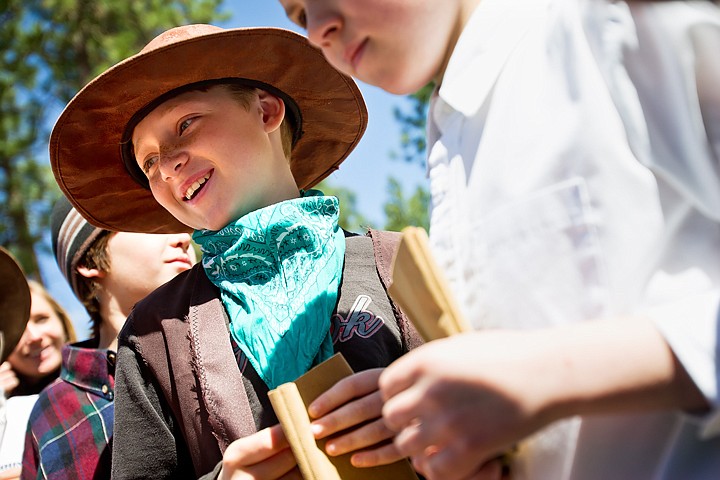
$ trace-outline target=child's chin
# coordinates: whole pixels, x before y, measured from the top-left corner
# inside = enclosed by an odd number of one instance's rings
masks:
[[[38,373],[43,376],[51,373],[61,366],[60,365],[59,359],[49,359],[47,360],[43,360],[38,367]]]
[[[214,225],[218,222],[214,219],[200,218],[194,217],[185,219],[176,217],[181,222],[195,230],[214,230]]]
[[[225,227],[235,219],[223,219],[221,220],[217,220],[210,222],[204,222],[200,228],[193,227],[197,230],[201,230],[218,231]]]

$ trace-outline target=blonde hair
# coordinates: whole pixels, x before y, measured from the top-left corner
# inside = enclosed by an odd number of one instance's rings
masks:
[[[251,102],[258,90],[257,88],[235,82],[229,82],[220,84],[228,89],[238,101],[245,109],[249,109]],[[280,130],[283,152],[286,158],[290,161],[292,148],[294,127],[288,115],[288,110],[286,104],[286,113],[281,124]]]
[[[28,284],[32,292],[40,294],[48,303],[59,318],[63,325],[66,336],[66,343],[72,343],[77,341],[76,333],[69,315],[65,310],[50,294],[43,285],[36,281],[32,280],[28,280]]]

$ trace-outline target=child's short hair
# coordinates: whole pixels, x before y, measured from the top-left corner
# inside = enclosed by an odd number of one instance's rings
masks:
[[[79,275],[77,281],[76,295],[83,305],[90,316],[91,324],[91,335],[96,338],[99,334],[99,330],[102,320],[98,295],[100,285],[95,279]],[[109,272],[111,267],[111,262],[107,251],[108,241],[113,233],[104,230],[95,240],[85,252],[78,260],[77,265],[91,269],[97,269],[105,272]]]
[[[209,25],[187,25],[166,31],[150,42],[141,52],[110,68],[92,81],[71,100],[57,121],[50,138],[50,155],[53,172],[60,187],[80,213],[94,225],[107,230],[152,233],[172,233],[192,230],[176,219],[156,201],[149,189],[147,180],[128,150],[134,126],[160,103],[188,88],[194,88],[203,83],[213,84],[235,82],[264,90],[282,99],[291,120],[291,150],[290,167],[299,189],[309,189],[334,171],[360,141],[367,124],[367,113],[361,93],[352,79],[333,68],[319,51],[300,34],[277,28],[254,28],[226,29]],[[283,149],[288,149],[286,138]]]
[[[290,161],[292,148],[294,143],[294,138],[297,127],[297,123],[292,115],[286,114],[280,127],[281,139],[283,151],[286,158]],[[251,100],[257,89],[237,82],[230,82],[225,84],[232,93],[235,98],[248,110]]]

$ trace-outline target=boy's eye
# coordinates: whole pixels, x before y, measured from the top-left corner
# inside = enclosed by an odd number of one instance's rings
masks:
[[[189,118],[184,120],[179,124],[178,131],[179,135],[183,135],[182,134],[190,125],[194,119],[195,118]]]
[[[305,9],[299,6],[296,1],[296,3],[290,7],[286,8],[286,14],[289,20],[304,29],[307,29],[307,18]]]
[[[151,156],[146,159],[143,163],[142,168],[145,174],[149,175],[150,170],[156,163],[159,157],[155,156]]]

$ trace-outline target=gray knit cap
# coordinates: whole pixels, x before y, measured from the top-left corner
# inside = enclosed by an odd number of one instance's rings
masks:
[[[97,238],[104,230],[90,225],[79,213],[63,195],[54,205],[51,217],[52,249],[59,267],[76,296],[80,299],[78,288],[78,279],[79,275],[76,269],[79,261]]]

